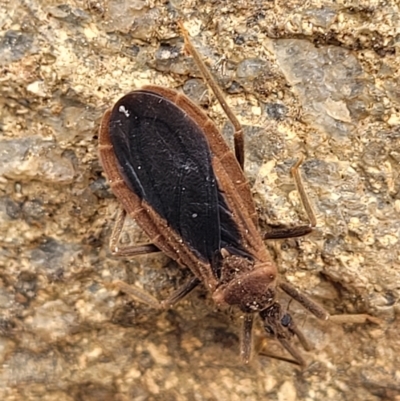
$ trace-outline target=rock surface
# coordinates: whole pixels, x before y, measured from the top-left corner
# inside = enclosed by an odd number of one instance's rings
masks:
[[[82,1],[22,0],[0,3],[0,79],[0,399],[5,400],[164,400],[350,400],[355,401],[400,400],[399,362],[400,230],[400,65],[399,1],[372,2],[314,1],[269,2],[262,0],[205,2],[197,0],[152,1],[136,0]],[[162,313],[133,301],[108,285],[118,280],[138,285],[162,300],[190,274],[160,253],[121,260],[111,255],[108,243],[118,206],[102,175],[97,152],[97,131],[102,113],[121,96],[148,83],[182,90],[204,106],[231,142],[232,129],[210,91],[204,85],[192,59],[183,53],[183,41],[175,23],[180,18],[227,96],[227,100],[246,130],[246,171],[251,181],[262,230],[280,223],[297,225],[306,220],[289,170],[298,156],[305,154],[302,174],[319,220],[316,230],[306,238],[272,241],[267,244],[279,266],[282,276],[325,306],[333,314],[368,313],[382,320],[382,325],[320,323],[293,302],[289,309],[315,349],[304,354],[309,365],[305,371],[279,360],[256,356],[248,367],[239,363],[238,317],[217,309],[205,290],[197,290],[173,309]],[[128,222],[120,241],[130,243],[137,230]],[[273,341],[268,341],[268,350],[283,355],[283,350]]]

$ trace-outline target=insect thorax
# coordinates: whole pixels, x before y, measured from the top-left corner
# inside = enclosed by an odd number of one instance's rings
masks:
[[[275,296],[276,276],[274,266],[270,263],[257,263],[245,257],[233,255],[228,255],[222,259],[221,266],[221,273],[219,285],[213,295],[213,299],[219,304],[224,304],[234,306],[238,306],[242,311],[247,313],[258,312],[266,308],[273,303]]]

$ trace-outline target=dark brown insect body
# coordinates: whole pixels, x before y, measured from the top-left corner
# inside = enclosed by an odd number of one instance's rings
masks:
[[[224,194],[226,203],[240,233],[241,249],[252,257],[252,261],[243,256],[230,255],[227,250],[220,262],[221,278],[215,276],[209,260],[204,260],[182,241],[182,236],[171,227],[171,222],[164,219],[154,210],[154,206],[150,205],[127,186],[110,138],[110,111],[103,118],[100,134],[100,155],[102,164],[114,193],[120,200],[127,213],[138,222],[155,246],[180,264],[190,268],[193,272],[209,289],[218,303],[236,304],[245,312],[261,310],[273,299],[277,276],[277,269],[267,252],[253,221],[256,217],[254,206],[247,181],[235,157],[224,141],[214,123],[194,104],[184,95],[169,89],[152,86],[148,86],[134,92],[127,96],[143,95],[154,96],[161,106],[172,105],[186,115],[187,122],[191,119],[207,137],[212,156],[212,169],[217,180],[219,190]],[[127,99],[122,98],[114,109],[123,107],[127,111]],[[246,299],[252,299],[249,303]],[[238,288],[241,293],[239,297]]]
[[[208,288],[217,304],[237,307],[245,314],[241,347],[242,358],[248,362],[251,353],[253,316],[258,313],[262,320],[266,331],[276,337],[300,365],[306,364],[290,340],[295,334],[304,347],[309,349],[306,341],[288,313],[284,312],[276,300],[277,291],[281,289],[299,302],[320,319],[327,319],[329,314],[286,282],[279,282],[276,265],[264,247],[263,238],[280,238],[303,235],[311,231],[311,226],[276,231],[262,237],[257,229],[257,216],[248,183],[243,173],[243,144],[241,127],[227,106],[221,93],[184,32],[186,45],[235,127],[235,157],[214,124],[203,111],[185,96],[173,90],[154,86],[148,86],[124,96],[113,108],[105,113],[101,124],[99,141],[100,159],[113,191],[125,210],[145,231],[153,245],[141,246],[117,253],[128,255],[160,250],[181,265],[190,268],[195,277],[161,304],[163,308],[171,306],[201,283]],[[141,301],[160,307],[154,298],[140,290],[131,288],[121,283],[119,287]],[[310,208],[301,185],[299,185],[303,201],[311,216]],[[296,169],[295,176],[299,184],[299,177]],[[121,228],[121,218],[117,226]],[[114,243],[117,234],[112,237]]]

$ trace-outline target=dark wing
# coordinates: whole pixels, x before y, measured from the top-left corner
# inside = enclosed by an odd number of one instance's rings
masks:
[[[142,90],[130,93],[119,100],[114,107],[110,116],[109,129],[110,136],[122,175],[128,187],[142,199],[146,201],[182,238],[185,243],[201,258],[211,263],[221,246],[239,247],[239,234],[221,193],[218,189],[216,180],[212,167],[209,145],[201,129],[185,112],[170,101],[156,93]]]

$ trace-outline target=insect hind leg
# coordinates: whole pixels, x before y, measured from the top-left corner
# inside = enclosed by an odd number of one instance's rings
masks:
[[[197,277],[192,277],[169,296],[166,300],[162,301],[157,300],[156,298],[144,290],[136,286],[132,285],[119,281],[114,282],[109,285],[111,288],[116,289],[120,291],[125,293],[131,297],[136,301],[147,305],[156,309],[164,310],[169,308],[177,303],[185,297],[197,287],[201,282]]]
[[[295,227],[290,227],[274,228],[267,232],[263,236],[264,240],[275,239],[293,238],[303,236],[308,234],[312,232],[315,227],[317,223],[315,215],[313,210],[308,196],[306,192],[300,172],[300,167],[303,161],[303,157],[300,157],[295,164],[291,169],[291,172],[295,182],[296,187],[300,197],[300,199],[309,220],[309,224],[301,226]]]
[[[127,214],[124,209],[120,209],[115,222],[114,227],[111,234],[109,243],[109,247],[113,255],[122,257],[133,256],[152,253],[160,251],[156,246],[150,243],[147,244],[133,245],[122,247],[118,244],[124,224]]]
[[[178,25],[184,37],[185,45],[185,49],[188,51],[195,61],[203,77],[207,84],[211,89],[234,128],[235,131],[234,136],[234,147],[236,159],[243,171],[244,165],[244,144],[243,129],[240,123],[228,104],[222,91],[210,72],[199,54],[190,41],[189,35],[182,22],[179,20]]]

